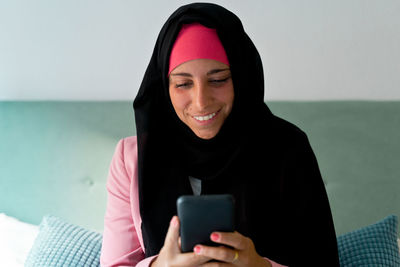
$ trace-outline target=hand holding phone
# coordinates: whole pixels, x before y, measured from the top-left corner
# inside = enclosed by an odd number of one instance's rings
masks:
[[[232,195],[225,194],[223,195],[203,195],[197,196],[187,195],[179,197],[177,201],[177,208],[178,214],[181,224],[180,228],[181,244],[181,248],[182,252],[186,252],[193,251],[194,245],[201,244],[211,246],[219,246],[219,244],[213,243],[210,239],[211,233],[215,231],[228,232],[234,232],[234,199]]]

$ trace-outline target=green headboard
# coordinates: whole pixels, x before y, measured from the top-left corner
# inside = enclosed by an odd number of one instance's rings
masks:
[[[28,222],[36,224],[40,223],[42,216],[49,213],[63,217],[82,226],[97,230],[102,230],[106,199],[106,190],[105,185],[109,165],[118,140],[135,132],[132,107],[131,103],[125,102],[0,102],[0,135],[1,139],[0,152],[0,211]]]
[[[126,136],[135,135],[134,118],[131,102],[21,102],[3,101],[0,106],[0,211],[28,222],[38,224],[44,214],[53,214],[85,227],[101,231],[106,202],[106,190],[105,185],[109,164],[118,140]],[[375,222],[390,214],[400,215],[400,102],[335,102],[272,102],[267,104],[275,114],[296,124],[307,133],[318,160],[328,193],[332,209],[337,235]]]
[[[390,214],[400,215],[400,102],[294,102],[290,103],[271,103],[270,106],[274,113],[293,122],[306,132],[317,157],[330,201],[337,234],[341,234],[375,222]]]

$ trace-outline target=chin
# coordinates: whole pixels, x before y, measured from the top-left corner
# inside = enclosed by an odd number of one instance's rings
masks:
[[[216,136],[216,134],[214,135],[197,135],[198,137],[202,139],[207,140],[211,139]]]
[[[213,138],[218,134],[219,130],[219,129],[216,131],[195,131],[191,130],[195,133],[195,135],[198,137],[202,139],[208,140]]]

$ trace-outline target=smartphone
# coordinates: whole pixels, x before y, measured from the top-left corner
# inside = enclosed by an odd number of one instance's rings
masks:
[[[219,246],[221,245],[211,241],[210,236],[213,231],[234,232],[234,199],[232,195],[226,194],[222,195],[199,195],[201,196],[186,195],[182,196],[177,199],[177,211],[180,222],[181,250],[185,252],[193,251],[194,245],[201,244],[211,246]]]

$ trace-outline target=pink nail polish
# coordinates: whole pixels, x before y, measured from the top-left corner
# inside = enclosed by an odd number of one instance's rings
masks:
[[[201,247],[200,246],[196,246],[194,247],[194,251],[196,254],[200,254],[201,250]]]
[[[211,239],[214,241],[218,241],[220,239],[220,235],[216,233],[212,233],[211,235]]]

